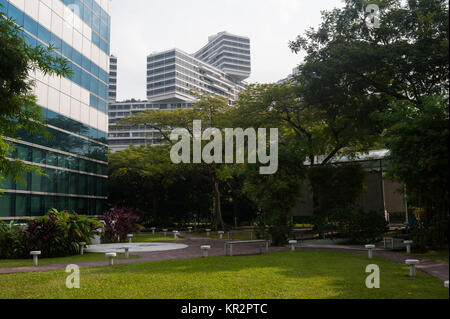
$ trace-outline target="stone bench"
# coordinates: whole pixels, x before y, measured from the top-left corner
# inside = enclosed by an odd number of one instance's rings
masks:
[[[251,240],[249,241],[229,241],[225,242],[224,246],[225,256],[229,255],[228,254],[228,246],[229,248],[230,256],[232,256],[232,249],[233,245],[240,245],[245,246],[252,245],[256,245],[260,247],[260,253],[262,253],[262,248],[265,247],[265,253],[268,253],[269,243],[269,241],[265,240]]]

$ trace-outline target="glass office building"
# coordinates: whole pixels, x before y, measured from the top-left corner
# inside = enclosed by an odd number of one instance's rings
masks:
[[[29,45],[54,46],[56,50],[55,54],[66,57],[74,74],[69,77],[44,76],[40,71],[29,75],[35,82],[35,94],[43,116],[46,121],[46,129],[51,135],[21,133],[19,139],[5,137],[16,147],[11,157],[42,168],[46,176],[30,173],[23,177],[27,181],[26,185],[8,180],[1,186],[3,193],[0,197],[0,219],[18,219],[41,216],[51,208],[64,209],[87,215],[100,215],[106,207],[107,167],[108,146],[107,141],[108,125],[107,108],[108,104],[110,27],[109,0],[0,0],[1,10],[24,29],[24,35]]]

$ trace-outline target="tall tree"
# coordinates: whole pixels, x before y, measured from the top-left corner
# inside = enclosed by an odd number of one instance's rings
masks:
[[[224,127],[223,115],[229,107],[224,99],[214,95],[197,95],[198,101],[192,108],[188,109],[162,110],[150,110],[135,114],[121,121],[120,125],[131,125],[135,126],[144,125],[148,128],[155,130],[160,134],[163,142],[173,146],[177,141],[170,140],[170,133],[175,129],[185,129],[189,132],[190,144],[194,137],[194,121],[198,120],[202,121],[202,128],[216,128],[220,129]],[[224,224],[222,216],[221,205],[220,178],[218,174],[222,164],[215,162],[208,164],[202,162],[195,165],[204,165],[209,174],[212,193],[214,194],[213,211],[213,223],[215,228],[224,229]],[[192,154],[190,156],[192,164]]]
[[[290,48],[296,53],[302,51],[306,52],[305,63],[300,66],[300,73],[311,94],[308,95],[309,100],[319,102],[340,97],[343,102],[349,102],[362,95],[374,101],[388,99],[407,100],[420,105],[422,97],[434,94],[448,94],[449,76],[449,29],[448,0],[410,0],[406,1],[392,0],[367,1],[363,0],[345,0],[345,7],[323,13],[322,23],[317,30],[312,29],[290,43]],[[370,2],[379,5],[379,28],[366,24],[368,17],[364,10]]]

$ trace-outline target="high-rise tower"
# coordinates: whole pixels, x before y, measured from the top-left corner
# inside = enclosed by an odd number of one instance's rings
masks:
[[[251,73],[250,38],[236,35],[224,31],[209,37],[208,42],[206,45],[194,54],[195,57],[220,69],[237,80],[242,81],[248,78]]]

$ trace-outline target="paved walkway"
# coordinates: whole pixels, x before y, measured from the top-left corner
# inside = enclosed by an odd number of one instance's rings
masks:
[[[200,245],[211,245],[211,249],[208,256],[224,256],[224,242],[219,240],[194,237],[187,234],[182,235],[186,240],[181,242],[189,246],[185,249],[156,252],[146,252],[134,253],[132,254],[142,257],[138,259],[116,259],[114,264],[121,264],[138,263],[156,261],[185,259],[202,257],[202,253],[200,249]],[[449,280],[449,265],[432,261],[430,260],[406,255],[401,253],[382,250],[375,250],[374,255],[397,263],[404,264],[404,261],[411,258],[420,260],[420,264],[416,268],[442,280]],[[65,269],[68,264],[55,264],[53,265],[47,265],[36,267],[30,266],[26,267],[6,268],[0,268],[0,275],[5,274],[31,272],[38,272]],[[363,254],[368,254],[364,248],[355,246],[322,245],[318,245],[299,245],[298,249],[321,250],[333,250]],[[259,253],[259,247],[255,246],[235,246],[233,249],[233,256],[246,255]],[[105,257],[105,261],[78,263],[76,264],[81,267],[87,267],[108,266],[108,261]],[[284,250],[289,249],[284,247],[270,247],[269,252]]]

